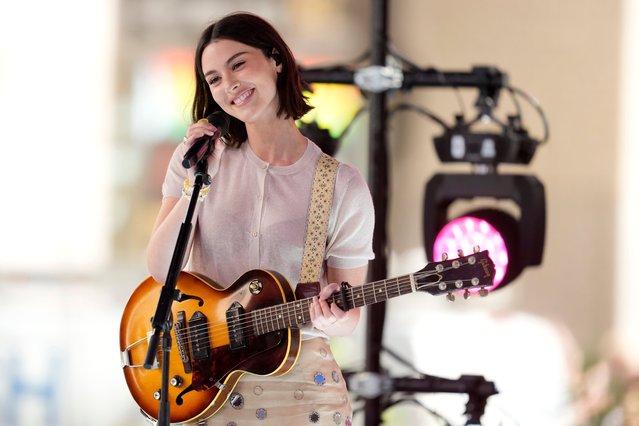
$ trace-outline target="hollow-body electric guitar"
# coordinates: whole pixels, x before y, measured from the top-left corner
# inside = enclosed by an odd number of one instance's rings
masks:
[[[176,286],[176,301],[172,306],[173,329],[169,365],[169,384],[170,422],[177,423],[195,421],[213,416],[222,406],[243,374],[279,376],[287,373],[295,363],[301,347],[301,326],[310,322],[310,298],[296,300],[290,285],[282,275],[272,271],[257,269],[246,272],[227,289],[205,277],[181,271]],[[452,300],[454,293],[461,291],[468,297],[470,289],[479,289],[483,293],[492,285],[494,266],[486,250],[470,255],[440,262],[432,262],[416,273],[353,287],[343,283],[341,290],[329,297],[328,303],[336,303],[343,311],[423,290],[433,295],[447,294]],[[138,286],[126,305],[120,325],[120,346],[123,370],[129,390],[142,411],[154,420],[158,418],[161,387],[162,350],[158,351],[153,368],[147,370],[143,366],[148,346],[148,340],[153,331],[152,318],[163,286],[149,277]]]

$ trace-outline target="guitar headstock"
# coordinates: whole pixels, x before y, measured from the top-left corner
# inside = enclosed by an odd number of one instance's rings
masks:
[[[480,251],[477,247],[473,254],[465,256],[460,252],[458,258],[452,259],[445,258],[439,262],[430,262],[421,270],[414,274],[417,291],[425,291],[433,295],[448,294],[448,300],[454,301],[454,292],[464,291],[464,297],[469,298],[471,289],[479,290],[479,294],[483,296],[487,295],[487,288],[492,286],[495,273],[495,266],[488,254],[487,250]]]

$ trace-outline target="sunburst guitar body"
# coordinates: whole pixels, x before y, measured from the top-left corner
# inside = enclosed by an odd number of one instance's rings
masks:
[[[271,331],[261,330],[246,329],[252,321],[249,314],[228,310],[233,306],[241,306],[246,313],[295,300],[289,283],[280,274],[263,270],[253,270],[246,273],[225,291],[214,282],[194,274],[181,272],[176,287],[187,299],[172,305],[174,328],[170,356],[169,395],[171,423],[181,423],[209,417],[219,410],[242,375],[246,373],[261,375],[280,375],[286,373],[294,364],[299,352],[301,341],[299,328],[289,327]],[[125,308],[120,327],[120,346],[125,379],[134,399],[144,413],[154,419],[158,418],[161,383],[162,351],[158,351],[156,365],[148,371],[143,366],[148,346],[148,338],[152,330],[151,321],[156,309],[162,285],[148,277],[135,290]],[[239,330],[228,330],[226,314],[239,316]]]

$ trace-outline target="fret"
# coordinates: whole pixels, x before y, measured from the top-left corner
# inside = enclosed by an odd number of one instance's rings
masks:
[[[366,286],[359,286],[354,288],[354,298],[353,303],[354,301],[354,306],[361,307],[359,306],[363,306],[366,304],[364,296],[364,287]]]
[[[280,329],[286,328],[286,327],[283,316],[283,307],[281,306],[277,306],[276,311],[277,309],[277,313],[276,320],[277,328]],[[282,325],[280,327],[280,320],[282,321]]]
[[[263,334],[260,332],[259,325],[260,325],[258,315],[259,317],[259,310],[252,312],[252,314],[253,326],[255,335],[256,334],[257,335]]]
[[[290,312],[290,303],[288,303],[284,305],[284,307],[286,310],[285,314],[284,315],[284,320],[287,321],[288,321],[288,323],[287,325],[285,321],[285,326],[292,327],[293,324]]]
[[[389,298],[388,291],[388,287],[385,283],[384,285],[384,289],[386,297],[386,300],[390,299]]]
[[[275,328],[273,327],[272,318],[272,307],[268,307],[265,311],[266,322],[267,328],[267,332],[275,331]]]
[[[296,315],[295,322],[296,325],[299,325],[303,323],[303,312],[301,303],[298,301],[293,303],[295,304],[295,314]],[[299,314],[297,311],[299,307]]]
[[[267,310],[269,308],[262,308],[260,310],[262,318],[262,325],[265,331],[264,332],[264,333],[268,333],[269,332],[268,325]]]
[[[386,285],[385,283],[381,283],[378,287],[374,287],[376,283],[373,283],[373,296],[375,296],[375,303],[384,301],[385,300],[389,298],[387,297],[386,296]]]
[[[306,323],[310,322],[310,305],[311,299],[305,299],[302,301],[303,311],[303,320],[302,324],[306,324]]]
[[[404,276],[397,279],[399,280],[400,278],[406,283],[404,284],[405,290],[402,294],[409,294],[414,292],[412,283],[410,275],[406,275],[408,276]]]

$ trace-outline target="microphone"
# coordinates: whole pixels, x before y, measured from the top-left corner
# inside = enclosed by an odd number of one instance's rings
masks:
[[[209,154],[213,142],[224,134],[227,133],[230,121],[228,115],[222,111],[216,111],[209,115],[205,120],[214,125],[217,129],[214,135],[205,135],[195,140],[192,146],[188,149],[183,158],[182,165],[187,169],[192,167],[198,163]]]

